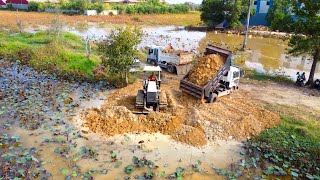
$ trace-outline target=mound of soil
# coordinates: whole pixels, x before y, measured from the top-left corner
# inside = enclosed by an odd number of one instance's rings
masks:
[[[188,77],[188,80],[193,83],[200,86],[204,86],[206,84],[216,75],[220,68],[224,65],[225,61],[222,57],[216,54],[210,54],[199,59],[196,65],[192,68]]]
[[[279,122],[279,116],[254,103],[248,96],[248,92],[241,90],[229,96],[220,98],[218,102],[210,104],[204,103],[186,94],[182,93],[179,89],[179,77],[173,75],[165,74],[165,78],[169,81],[168,84],[162,84],[161,88],[167,96],[168,102],[168,107],[160,112],[154,112],[148,115],[139,115],[131,113],[136,110],[134,105],[137,91],[142,88],[142,82],[138,82],[121,89],[116,90],[109,95],[104,105],[99,109],[90,109],[83,114],[83,119],[85,119],[85,125],[94,132],[102,133],[108,136],[127,133],[138,132],[143,132],[152,133],[159,132],[166,135],[170,135],[175,140],[195,146],[204,146],[208,141],[223,139],[242,139],[256,135],[265,129],[272,127]]]

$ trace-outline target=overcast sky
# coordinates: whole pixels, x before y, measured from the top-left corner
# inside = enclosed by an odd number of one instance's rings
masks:
[[[166,2],[171,3],[177,4],[177,3],[192,2],[197,4],[201,4],[202,0],[165,0]]]

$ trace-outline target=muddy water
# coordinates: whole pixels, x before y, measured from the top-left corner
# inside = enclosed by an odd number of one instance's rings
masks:
[[[288,47],[287,42],[280,39],[257,37],[250,37],[248,41],[249,55],[237,57],[235,61],[236,63],[263,73],[287,75],[293,79],[296,79],[296,72],[300,71],[304,71],[308,76],[311,65],[310,57],[292,57],[287,55],[286,52]],[[174,48],[192,51],[202,52],[207,44],[210,43],[229,48],[231,49],[240,48],[243,41],[243,36],[239,35],[210,32],[187,31],[182,27],[167,26],[163,27],[143,27],[144,35],[139,48],[147,47],[152,45],[167,46],[170,42]],[[84,37],[90,37],[98,39],[108,34],[113,26],[114,25],[102,24],[94,24],[90,23],[81,28],[77,27],[65,27],[64,30],[71,32]],[[320,65],[318,64],[315,77],[320,78]]]

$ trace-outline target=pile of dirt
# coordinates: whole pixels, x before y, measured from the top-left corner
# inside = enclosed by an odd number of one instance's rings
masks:
[[[207,141],[233,139],[242,139],[256,135],[265,129],[275,126],[280,120],[278,115],[267,110],[252,101],[248,94],[249,92],[241,90],[229,96],[222,97],[216,103],[208,104],[198,100],[187,94],[183,93],[179,90],[179,77],[173,75],[165,74],[165,78],[169,81],[168,84],[162,84],[161,89],[166,94],[168,101],[168,107],[160,112],[154,112],[148,115],[139,115],[131,113],[136,110],[134,106],[135,102],[136,93],[142,86],[142,82],[138,82],[121,89],[116,90],[109,95],[104,105],[99,109],[90,109],[82,115],[85,120],[85,126],[94,132],[102,133],[108,136],[127,133],[140,132],[152,133],[159,132],[166,135],[170,135],[174,139],[181,142],[195,146],[201,146],[206,145]]]
[[[196,65],[192,68],[188,77],[188,80],[193,83],[200,86],[204,86],[209,81],[216,75],[220,68],[224,65],[225,61],[222,57],[216,54],[210,54],[199,59]]]

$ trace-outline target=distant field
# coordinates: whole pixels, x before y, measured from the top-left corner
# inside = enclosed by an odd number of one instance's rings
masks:
[[[186,14],[175,14],[141,15],[129,15],[107,16],[90,16],[76,15],[72,16],[68,15],[59,15],[59,18],[65,23],[70,24],[74,24],[80,22],[110,23],[113,24],[126,24],[149,25],[175,25],[184,26],[193,25],[197,25],[201,24],[200,16],[200,12],[193,12]],[[5,11],[0,11],[1,16],[0,27],[9,28],[17,28],[16,22],[18,18],[21,20],[24,27],[30,26],[47,25],[52,21],[55,16],[54,14],[33,12],[27,12]]]

